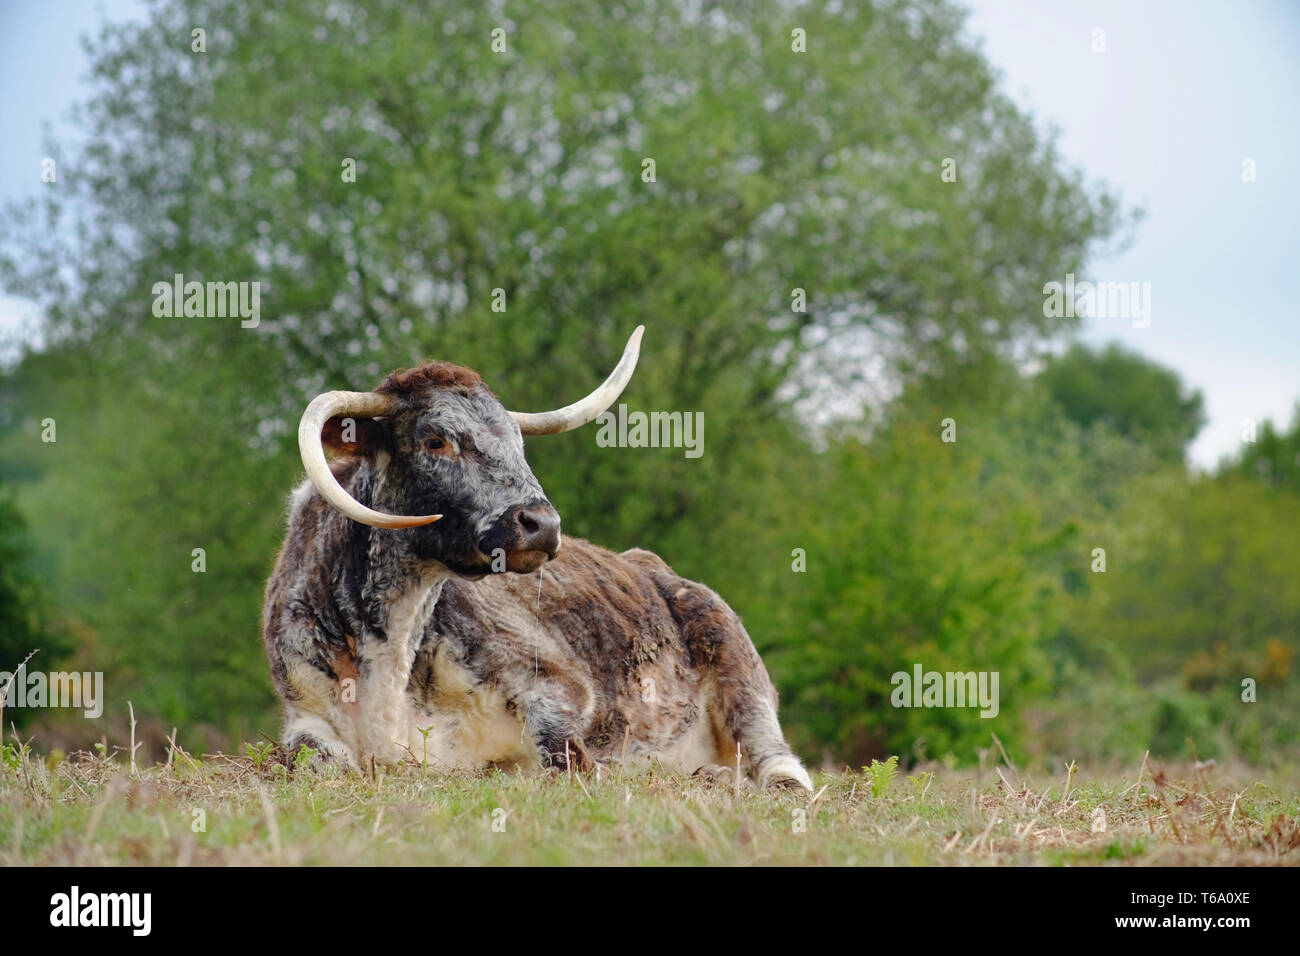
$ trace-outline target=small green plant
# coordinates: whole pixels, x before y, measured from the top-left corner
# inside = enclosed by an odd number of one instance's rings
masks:
[[[895,755],[883,763],[873,759],[870,765],[863,768],[864,775],[866,774],[873,799],[878,799],[886,793],[898,773],[898,766],[899,758]]]
[[[1077,765],[1072,759],[1066,768],[1067,774],[1067,778],[1062,799],[1063,806],[1068,801],[1074,777],[1078,769]]]
[[[1140,856],[1147,852],[1148,842],[1144,837],[1129,841],[1115,840],[1106,846],[1101,857],[1106,860],[1126,860]]]
[[[435,725],[430,725],[426,727],[416,727],[421,734],[423,739],[423,776],[427,777],[428,761],[427,749],[428,743],[428,738]]]
[[[256,770],[260,772],[263,764],[273,749],[275,745],[269,742],[254,744],[256,743],[246,742],[245,747],[247,755],[252,759]]]
[[[934,776],[933,772],[927,771],[917,773],[913,776],[908,778],[913,788],[914,793],[914,797],[918,802],[922,801]]]
[[[295,770],[301,770],[309,767],[313,759],[319,751],[304,744],[303,743],[295,754],[293,763]]]
[[[17,771],[20,766],[23,754],[19,747],[12,744],[4,744],[0,749],[0,761],[11,770]]]

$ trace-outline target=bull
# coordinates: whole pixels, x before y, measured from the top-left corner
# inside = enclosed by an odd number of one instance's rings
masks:
[[[508,411],[474,371],[440,360],[391,374],[372,392],[331,391],[314,398],[301,417],[298,440],[307,477],[290,496],[287,534],[267,586],[261,625],[273,682],[284,708],[283,745],[292,752],[308,746],[323,760],[354,766],[414,759],[442,769],[572,767],[649,758],[684,773],[735,768],[762,786],[812,787],[807,772],[786,742],[777,718],[777,692],[738,615],[709,587],[681,578],[655,554],[637,548],[617,554],[577,538],[562,541],[559,517],[525,459],[523,436],[562,433],[593,421],[623,393],[636,365],[643,328],[637,327],[609,379],[584,399],[564,408],[535,414]]]

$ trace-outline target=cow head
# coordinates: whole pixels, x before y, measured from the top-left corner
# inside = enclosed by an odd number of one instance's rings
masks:
[[[560,519],[525,460],[522,436],[558,433],[588,424],[608,408],[625,388],[636,365],[643,327],[636,328],[619,363],[603,385],[577,403],[549,412],[533,414],[508,411],[474,371],[440,361],[391,374],[374,392],[328,392],[311,401],[299,425],[299,445],[308,476],[324,500],[350,519],[379,528],[401,530],[415,559],[439,562],[460,575],[478,576],[499,568],[502,556],[507,570],[523,573],[536,571],[560,549]],[[326,462],[325,448],[360,460],[357,468],[339,469],[350,487],[345,488]]]

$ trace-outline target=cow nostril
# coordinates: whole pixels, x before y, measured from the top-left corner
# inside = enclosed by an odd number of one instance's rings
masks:
[[[558,551],[560,519],[553,509],[547,506],[539,507],[522,507],[515,511],[513,517],[517,530],[516,546],[523,550],[541,550],[549,554]]]

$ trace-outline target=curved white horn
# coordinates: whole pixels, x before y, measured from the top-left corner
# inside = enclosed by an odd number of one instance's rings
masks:
[[[331,391],[319,395],[308,405],[301,418],[298,433],[300,454],[308,476],[317,490],[328,503],[351,519],[375,527],[397,529],[426,525],[439,520],[442,515],[400,516],[378,512],[356,501],[337,481],[327,463],[321,438],[322,428],[329,419],[340,414],[368,418],[391,413],[393,398],[372,392]]]
[[[604,382],[586,397],[572,404],[559,409],[540,413],[525,413],[509,411],[523,434],[536,435],[560,433],[577,428],[592,421],[609,408],[622,392],[629,382],[637,363],[644,326],[638,326],[629,339],[619,363]]]

